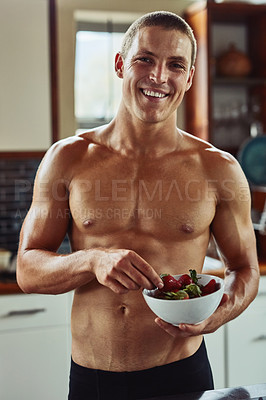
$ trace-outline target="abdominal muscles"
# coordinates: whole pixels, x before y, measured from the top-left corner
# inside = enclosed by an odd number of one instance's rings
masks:
[[[102,287],[95,281],[77,290],[74,299],[72,314],[72,356],[75,362],[86,367],[111,371],[129,371],[145,369],[172,362],[185,357],[194,352],[194,347],[198,345],[199,339],[189,342],[185,339],[175,339],[157,326],[154,320],[156,316],[151,311],[146,304],[140,290],[130,292],[124,295],[116,295],[110,289]]]

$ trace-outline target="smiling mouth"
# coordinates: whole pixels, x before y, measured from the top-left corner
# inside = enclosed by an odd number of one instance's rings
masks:
[[[142,92],[145,96],[159,98],[164,98],[168,96],[168,94],[163,93],[155,91],[154,91],[147,89],[141,89]]]

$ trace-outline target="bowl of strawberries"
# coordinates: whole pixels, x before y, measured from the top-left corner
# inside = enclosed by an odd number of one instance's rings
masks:
[[[162,274],[161,277],[165,286],[161,289],[156,288],[152,290],[144,289],[142,293],[147,304],[150,308],[158,317],[167,322],[177,326],[181,323],[192,324],[196,324],[200,323],[212,315],[219,305],[223,295],[224,289],[224,282],[222,278],[215,276],[204,274],[199,274],[194,270],[190,269],[188,274],[173,275],[169,274]]]

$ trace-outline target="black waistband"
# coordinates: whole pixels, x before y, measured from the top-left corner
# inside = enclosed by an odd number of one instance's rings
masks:
[[[197,392],[213,389],[213,381],[204,341],[203,340],[197,351],[192,355],[184,359],[164,365],[138,371],[131,371],[117,372],[94,369],[83,367],[77,364],[72,359],[70,379],[70,387],[69,400],[128,400],[145,399],[153,397],[180,393]]]
[[[153,367],[148,369],[132,371],[126,371],[118,372],[87,368],[80,365],[71,360],[71,375],[81,379],[85,379],[92,376],[99,375],[99,374],[108,380],[109,377],[113,383],[115,379],[120,380],[122,376],[127,376],[129,378],[137,378],[141,376],[142,379],[146,377],[147,379],[150,375],[154,376],[157,372],[160,376],[170,374],[174,369],[175,373],[182,372],[183,370],[188,368],[195,372],[197,370],[201,369],[204,362],[207,356],[205,344],[204,340],[203,340],[197,351],[192,355],[186,358],[167,364]]]

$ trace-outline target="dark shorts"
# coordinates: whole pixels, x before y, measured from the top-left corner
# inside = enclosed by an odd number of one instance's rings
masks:
[[[72,360],[71,364],[69,396],[67,400],[127,400],[144,399],[152,397],[192,392],[198,392],[213,389],[213,379],[204,341],[203,341],[198,350],[191,356],[179,361],[145,370],[128,372],[114,372],[90,369],[77,364]]]

